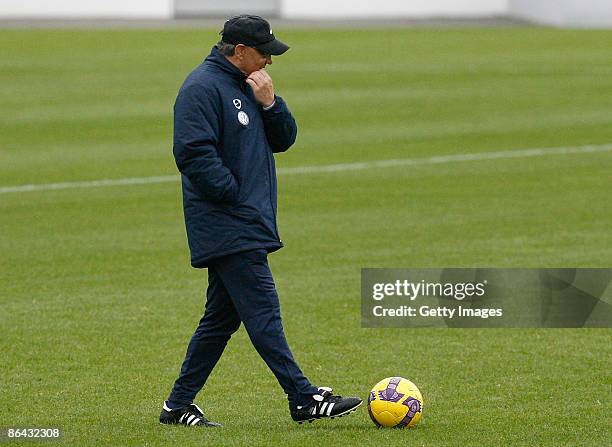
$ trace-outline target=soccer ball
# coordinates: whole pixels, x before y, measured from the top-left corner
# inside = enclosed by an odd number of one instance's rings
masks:
[[[377,426],[402,428],[407,427],[413,427],[418,424],[421,418],[423,407],[423,399],[421,393],[414,383],[404,378],[398,377],[392,377],[384,379],[375,385],[371,391],[368,398],[368,411],[372,420]]]

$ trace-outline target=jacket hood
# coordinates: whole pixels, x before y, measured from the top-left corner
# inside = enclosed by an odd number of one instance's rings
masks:
[[[223,55],[218,51],[216,47],[213,47],[210,54],[205,58],[204,62],[212,65],[221,71],[225,73],[235,79],[239,81],[244,81],[247,77]]]

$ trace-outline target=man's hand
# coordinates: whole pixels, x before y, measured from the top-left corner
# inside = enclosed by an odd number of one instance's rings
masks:
[[[261,69],[250,74],[246,80],[246,81],[251,87],[254,93],[256,100],[264,107],[268,107],[273,104],[275,99],[274,90],[272,79],[264,69]]]

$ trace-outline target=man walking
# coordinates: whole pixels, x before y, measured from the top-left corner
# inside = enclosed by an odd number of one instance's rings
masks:
[[[330,388],[313,386],[299,368],[286,341],[281,321],[279,301],[267,259],[267,254],[282,247],[276,223],[277,201],[277,183],[273,153],[284,152],[294,143],[297,133],[296,123],[283,99],[275,95],[272,80],[265,70],[266,65],[272,64],[272,56],[283,54],[289,47],[275,38],[268,22],[259,16],[243,15],[232,18],[225,23],[220,41],[201,65],[188,76],[180,90],[174,107],[174,156],[182,178],[184,214],[193,268],[208,268],[208,285],[205,312],[191,340],[179,375],[160,415],[160,423],[199,426],[217,426],[222,425],[207,420],[199,407],[193,403],[221,355],[230,337],[243,323],[254,346],[273,373],[288,397],[291,417],[298,422],[348,414],[361,404],[360,398],[335,396]]]

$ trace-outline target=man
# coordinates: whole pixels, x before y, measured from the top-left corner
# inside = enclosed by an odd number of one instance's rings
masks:
[[[283,54],[289,47],[275,38],[268,22],[257,16],[243,15],[232,18],[225,23],[220,41],[201,65],[189,75],[180,90],[174,107],[174,156],[182,178],[184,212],[192,266],[198,268],[208,268],[208,285],[205,312],[191,340],[179,375],[160,415],[160,423],[210,427],[222,425],[208,420],[193,402],[221,355],[230,337],[243,323],[255,348],[274,374],[288,397],[291,417],[300,423],[324,417],[341,416],[355,410],[362,403],[360,398],[335,396],[330,388],[313,386],[303,374],[293,357],[286,341],[281,321],[279,302],[266,255],[282,247],[276,223],[277,199],[277,183],[273,153],[286,151],[296,140],[297,126],[283,99],[275,95],[272,80],[265,70],[266,65],[272,64],[272,56]]]

